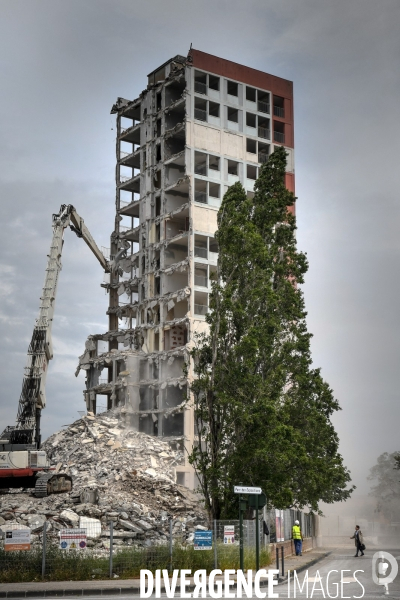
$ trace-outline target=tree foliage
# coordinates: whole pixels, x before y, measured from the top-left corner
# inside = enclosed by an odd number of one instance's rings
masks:
[[[370,495],[376,499],[377,505],[377,511],[390,521],[397,521],[400,507],[400,476],[399,472],[400,466],[400,454],[396,452],[391,454],[384,453],[378,457],[377,462],[370,470],[369,480],[378,482],[371,489]]]
[[[318,510],[318,501],[333,502],[347,498],[352,491],[345,488],[351,479],[338,452],[338,438],[329,417],[340,407],[326,382],[322,379],[319,369],[312,368],[310,350],[310,335],[307,331],[303,295],[299,285],[303,283],[308,266],[306,256],[296,250],[295,217],[290,211],[296,198],[284,185],[286,153],[282,147],[273,153],[267,163],[261,167],[253,198],[249,198],[240,183],[231,186],[224,197],[218,215],[218,230],[216,236],[219,247],[217,274],[210,294],[209,332],[198,337],[191,353],[195,377],[192,387],[198,441],[189,458],[197,472],[210,515],[214,518],[236,514],[232,485],[240,483],[262,486],[270,504],[280,508],[309,505],[313,510]]]

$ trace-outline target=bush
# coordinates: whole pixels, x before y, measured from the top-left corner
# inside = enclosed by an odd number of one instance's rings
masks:
[[[51,581],[106,579],[109,575],[109,556],[100,557],[94,552],[88,549],[84,551],[75,550],[65,551],[51,544],[47,547],[45,579]],[[170,570],[170,555],[168,546],[161,545],[146,548],[124,547],[114,553],[113,558],[113,573],[122,578],[139,578],[141,569],[147,569],[154,572],[157,568]],[[42,550],[39,546],[29,551],[6,552],[0,548],[0,582],[5,583],[34,581],[41,580],[42,564]],[[172,569],[189,569],[193,572],[202,569],[208,572],[214,569],[214,551],[197,551],[191,546],[174,545]],[[230,569],[239,569],[239,545],[228,546],[218,543],[217,548],[218,566],[221,570]],[[255,549],[245,548],[244,555],[244,569],[255,569]],[[271,561],[268,550],[260,548],[260,567],[267,567]]]

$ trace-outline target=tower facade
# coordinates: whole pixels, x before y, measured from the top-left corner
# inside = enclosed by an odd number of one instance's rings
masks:
[[[224,193],[235,181],[241,181],[248,194],[252,194],[259,169],[277,145],[286,147],[288,155],[286,186],[294,193],[293,82],[192,49],[187,57],[177,55],[149,74],[147,88],[134,100],[118,98],[111,111],[116,117],[116,213],[109,254],[112,271],[103,284],[109,294],[109,327],[107,333],[89,336],[79,366],[87,372],[85,399],[88,410],[100,412],[101,408],[119,407],[127,425],[154,436],[161,436],[189,450],[196,441],[193,414],[188,397],[188,381],[192,375],[183,371],[188,351],[197,333],[204,331],[213,274],[216,270],[218,249],[214,236],[217,229],[217,214]],[[186,462],[176,466],[176,482],[192,487],[197,486],[192,467]]]

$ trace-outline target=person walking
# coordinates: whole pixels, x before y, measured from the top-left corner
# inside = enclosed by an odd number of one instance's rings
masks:
[[[298,520],[296,520],[295,523],[292,528],[292,538],[294,542],[296,556],[302,556],[302,543],[303,537],[301,531],[300,525]]]
[[[355,540],[356,552],[355,557],[359,557],[359,552],[361,552],[361,556],[364,556],[364,551],[363,551],[365,548],[363,539],[363,535],[360,529],[359,525],[356,525],[354,534],[349,538]]]

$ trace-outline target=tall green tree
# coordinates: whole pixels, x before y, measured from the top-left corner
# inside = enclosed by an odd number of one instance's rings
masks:
[[[400,466],[400,454],[396,452],[394,453],[384,453],[378,457],[377,462],[370,470],[369,480],[376,483],[371,488],[370,495],[375,498],[377,511],[390,521],[398,521],[398,517],[400,506],[400,476],[399,472]]]
[[[208,316],[209,332],[197,337],[191,354],[195,378],[191,389],[194,406],[198,441],[189,457],[198,474],[210,517],[219,518],[236,513],[233,484],[260,485],[266,493],[269,503],[280,508],[309,505],[313,510],[318,510],[318,501],[332,502],[346,499],[353,490],[346,487],[351,478],[338,451],[338,437],[329,418],[339,407],[328,385],[311,363],[310,338],[306,325],[306,315],[301,287],[308,267],[305,254],[297,251],[295,235],[295,218],[290,210],[296,199],[285,187],[286,152],[279,147],[261,168],[253,199],[249,198],[239,182],[230,187],[224,197],[218,215],[218,229],[216,236],[219,246],[219,255],[216,279],[213,283]]]

